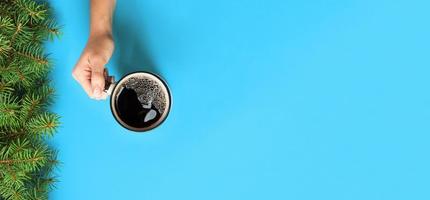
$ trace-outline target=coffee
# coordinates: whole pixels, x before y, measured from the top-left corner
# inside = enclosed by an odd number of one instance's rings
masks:
[[[139,100],[136,91],[132,89],[123,88],[118,97],[117,104],[118,114],[121,119],[127,124],[132,127],[141,128],[149,127],[157,121],[161,116],[160,112],[156,109],[154,105],[151,105],[151,107],[147,108],[144,107]]]
[[[145,131],[156,127],[166,118],[170,108],[170,94],[167,87],[164,82],[155,75],[145,72],[136,72],[128,75],[119,81],[112,93],[111,106],[114,115],[118,122],[125,127],[131,130],[138,131]]]

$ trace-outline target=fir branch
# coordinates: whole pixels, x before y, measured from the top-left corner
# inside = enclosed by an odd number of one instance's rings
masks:
[[[21,131],[8,130],[4,130],[2,134],[0,136],[0,141],[9,140],[13,140],[25,135],[25,131],[24,133],[21,129]]]
[[[60,32],[61,27],[53,20],[52,20],[49,19],[44,21],[38,25],[33,28],[38,29],[34,36],[34,41],[42,41],[41,37],[42,38],[47,38],[52,41],[53,39],[58,38],[61,36],[61,30]],[[39,33],[41,34],[36,34]]]
[[[11,37],[11,44],[12,44],[14,43],[16,38],[20,32],[21,32],[23,28],[23,24],[19,23],[18,23],[15,28],[15,30]]]
[[[43,113],[31,119],[29,123],[28,122],[29,133],[42,136],[44,135],[51,136],[55,133],[56,129],[59,125],[59,116],[55,114],[51,113]]]
[[[52,104],[53,97],[55,96],[55,91],[50,85],[49,81],[46,79],[40,79],[36,81],[35,81],[33,85],[34,89],[33,93],[39,97],[40,97],[41,104],[43,104],[43,107],[46,107]]]
[[[0,94],[9,95],[14,91],[13,87],[10,87],[12,86],[8,83],[0,80]]]
[[[32,0],[15,0],[14,2],[21,14],[26,16],[30,18],[32,21],[36,21],[44,20],[47,16],[48,10],[45,5],[41,4],[39,4],[36,2]]]
[[[17,127],[20,125],[19,122],[20,120],[19,115],[19,110],[20,108],[19,103],[17,97],[14,97],[10,95],[1,94],[3,95],[0,95],[0,127]]]
[[[36,63],[41,65],[45,65],[49,64],[49,62],[46,57],[35,55],[30,54],[31,50],[26,49],[28,50],[19,51],[15,51],[15,53],[28,59],[32,60]]]
[[[14,26],[11,18],[7,16],[0,16],[0,31],[2,34],[9,35],[13,32],[14,28]]]
[[[33,94],[26,94],[22,100],[22,104],[21,105],[22,109],[21,114],[22,112],[22,118],[26,120],[28,119],[41,109],[43,105],[42,102],[43,104],[41,97],[37,95]]]
[[[36,158],[20,159],[22,160],[18,159],[14,159],[4,160],[0,160],[0,164],[14,164],[26,162],[29,163],[34,163],[43,159],[45,158],[43,157],[34,157]]]
[[[38,77],[33,76],[37,74],[35,74],[27,71],[23,71],[25,70],[19,66],[13,64],[7,68],[1,68],[0,71],[1,76],[3,80],[12,84],[17,88],[27,87],[31,86],[32,82]]]
[[[27,138],[22,139],[17,139],[13,141],[7,148],[2,149],[2,151],[6,151],[7,155],[0,157],[0,166],[9,166],[18,171],[24,172],[28,174],[36,171],[44,167],[47,163],[55,154],[44,144],[39,141],[34,140]],[[5,175],[12,175],[9,172]]]
[[[56,152],[46,144],[44,136],[52,136],[59,125],[59,116],[48,111],[47,107],[51,104],[54,91],[50,86],[47,78],[51,63],[44,51],[43,41],[60,36],[59,26],[54,21],[47,5],[36,0],[0,0],[0,200],[7,199],[23,200],[36,199],[46,199],[55,179],[51,174],[53,169],[57,165]]]
[[[3,58],[7,56],[9,52],[12,48],[11,47],[10,42],[7,38],[6,36],[0,34],[0,58],[1,56]]]

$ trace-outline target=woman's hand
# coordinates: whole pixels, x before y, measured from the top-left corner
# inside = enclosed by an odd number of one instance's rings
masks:
[[[72,72],[72,75],[76,81],[80,84],[90,98],[98,100],[106,99],[107,95],[104,91],[106,74],[105,76],[105,66],[109,60],[112,55],[114,48],[114,44],[113,39],[111,34],[100,34],[98,35],[91,35],[84,50],[83,51],[77,63]]]
[[[91,0],[91,11],[90,36],[85,48],[72,72],[72,75],[75,79],[83,88],[90,98],[99,100],[107,98],[107,94],[104,91],[106,74],[105,76],[105,66],[112,55],[114,48],[114,44],[112,34],[112,17],[115,5],[115,0]]]

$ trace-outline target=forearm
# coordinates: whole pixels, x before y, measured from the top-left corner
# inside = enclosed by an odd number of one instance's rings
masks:
[[[112,34],[112,18],[115,6],[115,1],[117,0],[91,0],[90,34],[92,36],[103,35],[107,35],[111,36]]]

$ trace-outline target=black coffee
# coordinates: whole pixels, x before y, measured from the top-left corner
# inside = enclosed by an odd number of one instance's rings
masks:
[[[139,128],[143,128],[148,127],[155,123],[160,119],[161,115],[157,108],[152,103],[148,105],[143,104],[139,101],[139,97],[135,89],[124,87],[118,96],[116,106],[118,113],[119,118],[128,125],[132,127]]]

